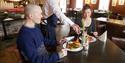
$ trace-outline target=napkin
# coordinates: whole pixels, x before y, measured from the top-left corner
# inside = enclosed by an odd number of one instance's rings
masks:
[[[98,37],[100,41],[106,42],[107,38],[107,32],[106,30],[103,34]]]

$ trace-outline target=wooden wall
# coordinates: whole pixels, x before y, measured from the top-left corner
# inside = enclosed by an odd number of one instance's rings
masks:
[[[70,0],[70,3],[69,8],[75,8],[76,2],[76,0]]]
[[[75,8],[76,2],[75,4],[76,0],[70,0],[70,6],[69,4],[68,8]],[[90,4],[91,8],[94,9],[98,9],[99,1],[100,0],[97,0],[97,4]],[[84,1],[86,0],[83,0],[83,4],[85,4]]]
[[[113,12],[116,12],[122,15],[125,15],[125,2],[124,5],[118,5],[118,0],[117,1],[117,5],[116,6],[112,6],[112,0],[110,0],[110,3],[109,10]],[[95,4],[90,4],[91,8],[94,9],[98,9],[99,3],[100,0],[97,0],[97,3]],[[70,0],[70,3],[69,8],[75,8],[75,7],[76,3],[75,5],[76,0]],[[85,0],[83,0],[84,2],[85,2]],[[84,4],[86,3],[83,3],[83,5]]]
[[[125,2],[124,5],[118,5],[118,0],[117,1],[117,5],[116,6],[112,6],[112,3],[111,2],[113,1],[111,0],[109,9],[110,11],[118,13],[122,15],[125,15]]]
[[[92,4],[90,3],[91,8],[94,9],[98,9],[99,4],[99,0],[97,0],[96,4]],[[85,4],[85,0],[84,0],[84,4]]]

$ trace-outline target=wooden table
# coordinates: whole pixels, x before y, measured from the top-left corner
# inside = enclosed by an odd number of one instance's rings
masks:
[[[1,19],[0,20],[1,25],[2,23],[3,33],[4,31],[4,36],[3,40],[5,40],[11,38],[9,37],[7,32],[6,25],[5,23],[8,22],[17,21],[22,20],[23,21],[25,19],[20,18],[9,20],[4,20],[7,18],[3,18]]]
[[[103,27],[100,28],[99,26],[102,25],[104,25],[105,29],[104,31],[107,30],[108,32],[108,38],[112,39],[110,38],[115,37],[125,38],[125,22],[122,20],[113,19],[109,19],[102,17],[101,17],[96,19],[97,23],[97,30],[100,34],[99,35],[103,32],[102,29]]]
[[[73,54],[73,52],[69,52],[68,54],[69,55],[62,59],[63,61],[59,63],[125,63],[125,52],[124,52],[119,48],[112,42],[108,39],[106,43],[105,42],[105,46],[104,47],[104,42],[102,42],[98,40],[96,42],[92,43],[91,42],[89,49],[90,47],[88,54],[88,56],[83,55],[83,51],[78,52],[74,52]]]

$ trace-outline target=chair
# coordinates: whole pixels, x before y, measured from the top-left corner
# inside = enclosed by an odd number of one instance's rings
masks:
[[[123,50],[125,50],[125,38],[113,37],[112,36],[112,41],[119,47]]]
[[[113,42],[119,47],[123,50],[125,50],[125,25],[114,24],[112,23],[108,23],[107,26],[108,33],[108,37],[111,41],[112,39],[112,43]]]

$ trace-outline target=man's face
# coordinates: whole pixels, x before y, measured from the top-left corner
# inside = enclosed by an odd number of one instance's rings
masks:
[[[41,20],[41,19],[43,16],[42,15],[42,11],[40,7],[36,9],[38,10],[37,11],[34,11],[36,12],[32,14],[32,21],[37,24],[40,24]]]

